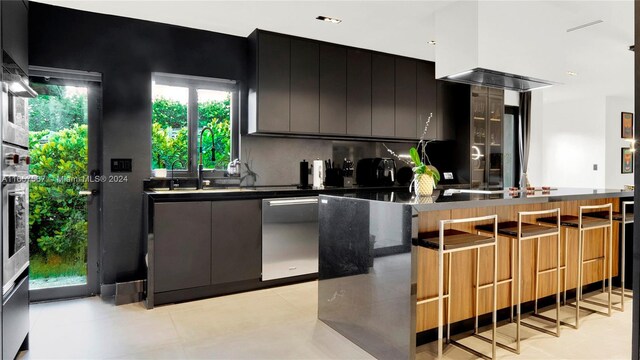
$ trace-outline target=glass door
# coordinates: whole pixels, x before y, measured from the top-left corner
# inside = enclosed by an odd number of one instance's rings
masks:
[[[487,92],[486,88],[474,86],[472,89],[472,103],[471,136],[472,141],[471,146],[471,185],[475,188],[485,187],[486,161],[486,146],[487,124],[486,112]]]
[[[488,165],[488,186],[494,188],[503,188],[503,150],[504,146],[503,125],[504,100],[502,96],[494,95],[490,94],[488,98],[488,126],[489,128],[487,140]]]
[[[38,93],[37,97],[29,100],[29,141],[31,161],[29,168],[30,174],[38,176],[40,180],[29,185],[30,297],[31,301],[87,296],[97,293],[98,279],[98,235],[100,176],[98,161],[98,126],[100,115],[101,90],[99,74],[39,69],[31,69],[31,85]]]

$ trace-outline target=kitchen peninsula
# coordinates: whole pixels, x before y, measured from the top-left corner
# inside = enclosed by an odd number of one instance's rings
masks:
[[[438,230],[439,220],[477,217],[498,214],[498,221],[517,221],[519,211],[532,211],[559,208],[562,215],[578,215],[579,206],[612,203],[614,211],[618,211],[623,200],[634,197],[632,191],[561,188],[546,193],[536,192],[532,194],[520,193],[514,196],[505,191],[500,193],[456,193],[448,195],[436,191],[432,197],[416,198],[408,192],[362,192],[353,197],[320,194],[319,217],[320,235],[318,301],[318,318],[377,358],[415,359],[417,339],[432,338],[431,331],[437,327],[437,302],[416,305],[418,300],[437,295],[437,253],[412,245],[412,239],[425,232]],[[455,254],[451,301],[451,323],[465,331],[465,321],[473,318],[473,288],[474,254],[468,251]],[[577,231],[562,231],[562,249],[568,240],[567,289],[575,289],[577,282]],[[523,261],[522,304],[530,303],[534,298],[532,261]],[[492,261],[491,249],[482,249],[480,260],[480,283],[492,282]],[[541,255],[541,268],[550,267],[555,260],[555,247],[549,246],[553,238],[543,237],[540,242],[542,251],[550,251]],[[542,275],[540,279],[539,300],[556,294],[555,276]],[[602,267],[594,264],[584,266],[584,285],[590,284],[603,279]],[[618,275],[619,228],[613,225],[613,277]],[[509,257],[498,255],[498,281],[509,277]],[[509,286],[499,286],[498,291],[498,310],[509,307]],[[490,314],[491,292],[487,291],[479,296],[479,314]],[[522,244],[522,259],[531,259],[534,250],[533,242]],[[601,256],[602,246],[585,247],[585,258]],[[454,229],[475,233],[473,224],[451,224]],[[509,241],[499,241],[499,254],[509,253]],[[599,228],[586,236],[586,241],[592,237],[603,236]]]

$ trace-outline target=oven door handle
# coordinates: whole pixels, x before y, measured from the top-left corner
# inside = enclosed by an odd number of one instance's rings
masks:
[[[12,184],[29,183],[38,181],[39,177],[35,175],[17,176],[19,175],[7,175],[2,177],[2,185]]]

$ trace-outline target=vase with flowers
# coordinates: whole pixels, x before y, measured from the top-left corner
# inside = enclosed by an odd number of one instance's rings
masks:
[[[389,153],[401,161],[412,167],[414,176],[410,186],[410,191],[414,191],[417,196],[431,196],[437,184],[440,180],[440,173],[430,162],[429,158],[426,152],[426,147],[433,140],[427,140],[426,136],[430,122],[433,116],[432,112],[426,120],[424,130],[419,140],[417,147],[411,147],[409,156],[412,161],[407,161],[383,144]]]
[[[417,149],[414,147],[410,149],[410,156],[414,166],[413,167],[414,178],[411,184],[410,191],[412,187],[417,196],[431,196],[437,184],[440,180],[440,175],[438,170],[434,166],[425,164],[422,161]]]

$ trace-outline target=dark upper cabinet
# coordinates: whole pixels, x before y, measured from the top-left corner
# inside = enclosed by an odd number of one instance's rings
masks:
[[[394,137],[395,133],[395,60],[393,56],[375,53],[372,56],[372,79],[371,77],[372,91],[371,95],[372,101],[372,136],[377,137]]]
[[[28,74],[28,6],[22,1],[1,1],[1,14],[2,46],[3,50],[24,73]],[[7,63],[7,58],[3,60]]]
[[[395,61],[395,83],[396,87],[395,96],[395,137],[400,138],[416,138],[417,118],[417,92],[416,81],[417,61],[415,60],[397,57]]]
[[[319,45],[315,42],[298,39],[291,39],[290,102],[290,131],[296,133],[319,133]]]
[[[249,37],[249,45],[248,106],[247,128],[249,133],[308,135],[363,138],[417,140],[422,135],[429,113],[433,114],[426,138],[430,140],[452,139],[451,135],[456,133],[446,126],[446,115],[437,109],[442,101],[438,100],[434,63],[413,59],[256,30]]]
[[[345,135],[347,126],[346,121],[347,116],[346,111],[347,93],[347,51],[345,47],[326,44],[320,44],[319,82],[320,90],[319,116],[320,120],[320,133],[324,134]]]
[[[347,49],[347,56],[347,135],[372,136],[372,90],[371,53],[367,51],[356,49]]]
[[[213,235],[211,242],[211,284],[218,284],[255,279],[260,279],[262,267],[261,234],[261,200],[235,200],[231,201],[212,201],[211,219]]]
[[[171,291],[209,285],[211,281],[211,202],[189,202],[159,203],[154,206],[154,233],[153,262],[155,292]]]
[[[289,132],[290,96],[290,39],[285,36],[268,33],[258,32],[258,36],[256,58],[257,56],[257,87],[256,100],[257,111],[254,116],[257,124],[256,130],[260,132]]]
[[[427,121],[431,113],[432,116],[425,137],[428,140],[441,139],[440,126],[436,110],[437,106],[436,96],[437,92],[437,86],[435,76],[435,64],[431,62],[418,61],[417,64],[416,76],[417,82],[417,126],[416,133],[418,139],[422,136]]]

